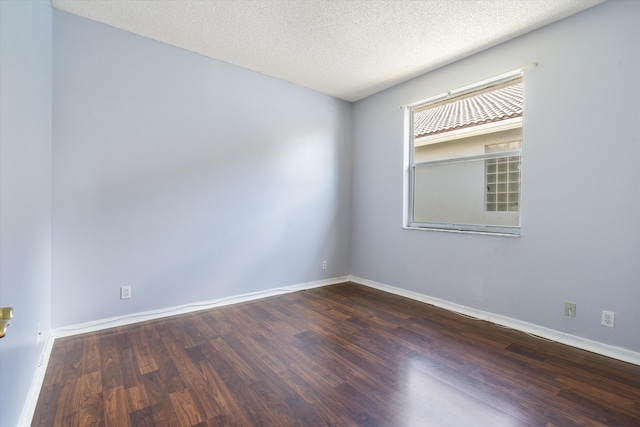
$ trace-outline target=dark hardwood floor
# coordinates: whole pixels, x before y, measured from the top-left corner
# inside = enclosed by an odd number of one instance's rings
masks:
[[[485,322],[468,319],[432,306],[351,283],[346,283],[56,340],[33,421],[33,426],[326,426],[640,426],[640,367],[555,343],[551,343]]]

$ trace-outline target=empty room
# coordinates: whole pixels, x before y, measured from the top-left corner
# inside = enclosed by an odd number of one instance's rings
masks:
[[[0,426],[636,426],[640,423],[640,0],[200,0],[0,0]]]

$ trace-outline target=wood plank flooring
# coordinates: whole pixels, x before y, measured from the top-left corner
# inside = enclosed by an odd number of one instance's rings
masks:
[[[640,426],[640,367],[535,338],[482,321],[473,320],[418,302],[351,283],[346,283],[56,340],[32,424],[36,426],[383,426]]]

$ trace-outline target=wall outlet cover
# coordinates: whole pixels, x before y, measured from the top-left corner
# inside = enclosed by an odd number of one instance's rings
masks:
[[[122,286],[120,289],[120,299],[122,300],[131,298],[131,286]]]
[[[614,327],[615,323],[615,314],[614,312],[606,311],[602,311],[601,325],[609,327]]]

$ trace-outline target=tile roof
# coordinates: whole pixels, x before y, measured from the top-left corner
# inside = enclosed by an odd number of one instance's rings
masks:
[[[414,137],[418,138],[503,120],[522,116],[523,106],[523,82],[518,83],[495,90],[468,97],[414,113]]]

